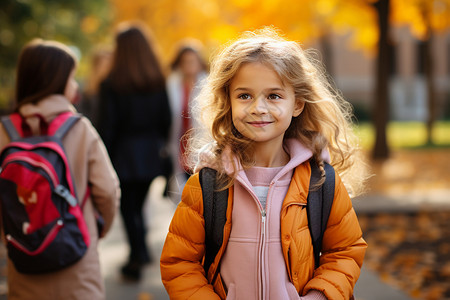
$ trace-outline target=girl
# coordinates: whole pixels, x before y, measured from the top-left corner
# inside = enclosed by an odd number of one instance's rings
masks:
[[[355,192],[361,187],[359,164],[354,164],[356,158],[349,119],[348,106],[338,95],[331,92],[326,80],[309,59],[297,43],[285,40],[269,28],[243,37],[226,48],[213,62],[208,82],[200,95],[201,123],[206,129],[190,145],[193,158],[200,157],[197,169],[203,166],[214,167],[218,172],[219,178],[229,189],[227,220],[224,229],[224,242],[207,274],[203,270],[202,263],[205,247],[205,236],[202,197],[198,174],[193,175],[187,182],[179,205],[172,220],[161,257],[161,278],[172,299],[349,299],[359,275],[367,245],[363,239],[361,230],[344,183]],[[325,233],[319,267],[315,271],[313,252],[305,207],[310,179],[309,159],[315,159],[323,172],[324,161],[330,161],[342,178],[336,174],[335,197]],[[209,138],[208,151],[199,148]]]
[[[96,131],[87,118],[82,117],[69,131],[62,140],[67,156],[78,195],[87,195],[88,185],[90,189],[90,200],[86,201],[83,210],[83,214],[87,224],[91,241],[87,252],[77,263],[58,271],[43,274],[31,275],[19,273],[8,258],[7,270],[8,288],[8,299],[105,299],[104,285],[102,279],[97,249],[98,237],[103,237],[111,227],[118,203],[120,193],[118,179],[109,159],[105,148]],[[61,43],[37,39],[32,41],[24,47],[19,57],[17,72],[16,91],[17,110],[29,126],[33,135],[40,135],[39,117],[43,118],[48,124],[58,115],[67,111],[76,112],[71,102],[78,96],[78,85],[74,77],[77,64],[76,58],[71,50]],[[4,147],[10,140],[4,128],[0,124],[0,148]],[[102,231],[98,232],[95,209],[104,218],[104,226]]]
[[[162,72],[156,55],[146,33],[145,27],[128,23],[124,23],[119,26],[116,36],[116,43],[111,70],[105,80],[101,83],[100,92],[100,101],[99,132],[103,139],[120,180],[122,193],[120,209],[124,223],[130,251],[127,262],[121,267],[121,272],[127,279],[140,280],[142,267],[152,261],[146,241],[146,225],[144,221],[143,208],[149,187],[153,179],[164,172],[162,155],[166,145],[171,121],[170,109],[165,84],[165,78]]]

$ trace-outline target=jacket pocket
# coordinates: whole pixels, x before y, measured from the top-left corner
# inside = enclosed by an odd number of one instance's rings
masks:
[[[295,253],[291,253],[296,256],[294,256],[297,263],[302,263],[306,260],[311,259],[312,253],[313,255],[312,246],[312,242],[310,232],[308,226],[306,226],[298,229],[294,234],[294,241],[295,242],[291,243],[291,247],[295,244]]]
[[[300,228],[294,233],[293,240],[290,245],[289,254],[290,269],[291,275],[290,277],[293,283],[299,284],[312,275],[308,272],[310,263],[313,259],[313,253],[311,241],[310,232],[307,226]]]

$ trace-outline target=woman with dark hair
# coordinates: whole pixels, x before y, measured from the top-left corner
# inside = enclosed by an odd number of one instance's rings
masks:
[[[190,129],[194,127],[190,113],[191,107],[191,101],[198,93],[200,89],[199,85],[204,78],[205,80],[207,73],[207,66],[201,55],[201,44],[195,40],[184,40],[180,45],[171,65],[172,71],[167,80],[167,86],[173,122],[171,127],[169,147],[170,152],[173,162],[173,175],[176,180],[170,180],[170,186],[165,188],[170,190],[170,198],[177,203],[180,201],[181,192],[185,182],[191,172],[187,166],[185,151],[187,139],[185,135]]]
[[[107,148],[121,183],[122,194],[120,208],[124,223],[130,251],[127,263],[121,269],[122,274],[129,279],[140,280],[142,266],[152,261],[146,242],[146,227],[142,211],[149,187],[153,179],[163,173],[164,154],[171,121],[170,110],[165,85],[165,80],[156,56],[143,27],[126,24],[119,27],[116,37],[116,45],[110,74],[101,85],[100,92],[100,114],[99,131]]]
[[[33,275],[20,273],[9,258],[7,263],[8,299],[105,299],[104,284],[103,284],[97,247],[99,237],[104,237],[111,226],[118,204],[120,192],[118,178],[108,157],[107,152],[96,131],[87,118],[83,117],[69,130],[62,140],[78,196],[83,195],[89,196],[83,207],[83,215],[89,232],[90,244],[87,251],[79,261],[58,271]],[[57,42],[37,39],[32,41],[23,48],[18,60],[16,87],[16,110],[20,115],[23,128],[28,128],[27,133],[34,136],[43,134],[42,122],[48,124],[60,114],[76,111],[72,104],[78,93],[78,85],[74,78],[77,62],[73,52],[66,46]],[[0,124],[0,149],[8,144],[10,139],[2,124]],[[96,222],[97,211],[104,218],[104,226],[100,233]]]

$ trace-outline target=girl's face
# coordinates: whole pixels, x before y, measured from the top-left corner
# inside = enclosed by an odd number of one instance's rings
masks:
[[[75,69],[73,69],[69,76],[68,80],[67,81],[64,93],[64,96],[72,103],[76,102],[78,97],[78,92],[79,86],[76,80],[75,79]]]
[[[292,86],[283,82],[275,71],[262,63],[255,62],[242,65],[231,81],[229,95],[231,101],[232,117],[235,128],[244,136],[258,143],[270,143],[275,142],[274,146],[281,146],[284,135],[290,124],[292,117],[298,116],[304,108],[304,102],[300,101],[296,101],[294,91]]]

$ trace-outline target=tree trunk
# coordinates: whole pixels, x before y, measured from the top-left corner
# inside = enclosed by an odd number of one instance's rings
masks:
[[[428,145],[433,145],[432,132],[433,126],[436,118],[437,106],[435,94],[434,81],[434,62],[432,52],[432,47],[433,33],[431,28],[430,19],[429,13],[425,3],[423,3],[422,12],[427,28],[427,33],[426,38],[424,42],[423,60],[424,64],[425,77],[426,77],[428,113],[426,124],[427,140]]]
[[[389,68],[388,70],[389,62],[388,54],[389,34],[389,0],[379,0],[374,4],[378,12],[379,26],[379,32],[378,55],[377,61],[374,108],[372,116],[375,128],[375,143],[372,155],[374,159],[385,159],[389,157],[389,150],[387,142],[387,136],[386,131],[390,113],[389,104]]]
[[[334,76],[334,69],[332,52],[332,48],[330,39],[330,35],[326,30],[322,35],[319,40],[322,54],[322,60],[327,72],[328,75],[332,77]]]

